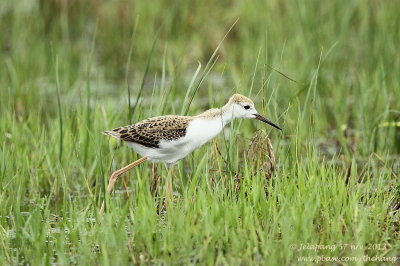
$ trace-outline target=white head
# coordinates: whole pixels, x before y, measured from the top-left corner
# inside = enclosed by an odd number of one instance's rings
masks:
[[[264,118],[263,116],[259,115],[252,100],[247,97],[244,96],[239,94],[234,94],[229,100],[227,104],[223,108],[232,112],[232,116],[235,118],[252,118],[257,119],[270,125],[280,130],[281,130],[281,128]]]

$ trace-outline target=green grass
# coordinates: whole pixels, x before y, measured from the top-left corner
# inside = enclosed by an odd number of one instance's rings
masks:
[[[266,265],[315,264],[311,262],[299,262],[302,256],[356,258],[362,261],[342,263],[353,265],[373,264],[362,260],[363,256],[392,258],[400,255],[399,214],[400,122],[400,59],[398,48],[400,41],[400,2],[396,1],[218,1],[200,0],[192,3],[164,1],[150,4],[145,1],[75,1],[62,7],[59,1],[18,1],[4,0],[0,4],[0,161],[0,264],[39,264],[120,265],[135,263],[174,264],[262,264]],[[134,151],[102,135],[102,131],[157,115],[187,113],[193,115],[211,107],[222,106],[235,91],[253,98],[259,111],[284,129],[282,133],[256,121],[235,121],[225,132],[174,166],[173,181],[176,196],[166,213],[157,215],[157,207],[162,201],[167,172],[163,165],[158,165],[156,174],[161,176],[158,197],[151,196],[152,164],[144,163],[120,179],[112,196],[107,198],[107,213],[102,218],[97,213],[105,194],[105,187],[111,172],[138,158]],[[250,141],[256,132],[263,138],[269,133],[277,162],[275,174],[266,180],[265,146]],[[302,249],[307,244],[335,248]],[[273,70],[269,65],[298,82],[293,82]]]

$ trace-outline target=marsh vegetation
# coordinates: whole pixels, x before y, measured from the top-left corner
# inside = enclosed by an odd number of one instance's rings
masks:
[[[90,1],[5,1],[0,2],[0,207],[0,264],[100,264],[121,265],[132,263],[280,265],[297,264],[300,256],[374,257],[394,257],[400,255],[399,216],[400,122],[400,12],[400,1],[208,1]],[[235,91],[251,97],[260,112],[283,128],[281,132],[251,120],[236,121],[215,139],[176,165],[173,172],[174,202],[163,214],[156,210],[162,202],[167,169],[162,165],[143,164],[121,178],[108,202],[107,212],[100,218],[98,212],[111,171],[138,159],[133,151],[102,135],[102,131],[161,114],[197,114],[209,108],[222,106]],[[268,135],[273,146],[276,163],[272,174],[265,140]],[[159,177],[159,196],[152,196],[152,179]],[[320,248],[329,245],[337,248]]]

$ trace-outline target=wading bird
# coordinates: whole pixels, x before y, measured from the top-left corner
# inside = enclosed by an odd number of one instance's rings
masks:
[[[154,163],[161,162],[167,164],[168,168],[202,145],[215,137],[232,120],[236,118],[250,118],[257,119],[270,125],[280,130],[282,129],[256,112],[256,110],[252,100],[240,94],[235,94],[229,99],[228,103],[221,108],[210,109],[196,116],[188,116],[168,115],[150,118],[146,119],[135,124],[116,128],[110,131],[102,132],[105,134],[126,142],[126,144],[135,150],[142,157],[138,160],[112,173],[107,189],[108,193],[111,193],[114,185],[119,176],[145,161],[148,160]],[[104,200],[99,213],[103,213],[104,209]]]

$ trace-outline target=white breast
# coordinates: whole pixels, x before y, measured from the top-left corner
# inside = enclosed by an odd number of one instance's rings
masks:
[[[212,119],[196,119],[190,122],[187,131],[185,138],[196,148],[209,141],[212,139],[222,131],[223,127],[222,121],[219,117]]]

